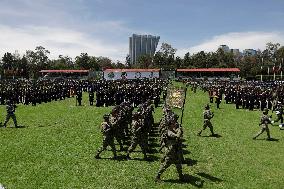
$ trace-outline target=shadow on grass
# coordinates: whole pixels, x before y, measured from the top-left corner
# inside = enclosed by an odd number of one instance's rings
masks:
[[[183,155],[191,154],[191,152],[187,150],[183,149]]]
[[[151,155],[147,155],[147,159],[139,158],[131,158],[130,161],[132,160],[137,161],[141,161],[152,162],[159,161],[160,158],[156,156]]]
[[[222,182],[223,180],[219,178],[213,176],[203,172],[199,173],[195,173],[198,175],[209,180],[213,182]]]
[[[16,127],[12,127],[15,128],[20,128],[18,129],[23,128],[27,128],[27,126],[23,125],[19,125]]]
[[[4,127],[2,124],[1,127],[11,129],[16,129],[27,128],[27,127],[23,125],[19,125],[16,127],[14,126],[10,126]]]
[[[204,181],[205,180],[203,180],[198,177],[192,175],[184,174],[184,176],[183,180],[176,179],[162,180],[165,182],[175,183],[184,184],[190,184],[196,187],[201,188],[203,187]]]
[[[115,159],[112,157],[101,157],[98,159],[95,160],[105,160],[120,161],[127,161],[126,156],[127,155],[120,155],[119,157],[118,155],[116,159]]]
[[[212,135],[202,136],[203,137],[208,137],[217,138],[221,138],[222,136],[218,134],[216,134]]]
[[[184,159],[185,160],[181,163],[184,164],[185,164],[189,166],[192,166],[197,164],[197,160],[189,159],[191,158],[188,158]]]
[[[279,142],[279,139],[272,138],[268,139],[263,138],[261,139],[254,139],[257,140],[265,140],[269,142],[269,141],[272,142]]]

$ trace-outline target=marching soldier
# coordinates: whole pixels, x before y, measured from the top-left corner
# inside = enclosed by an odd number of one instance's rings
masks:
[[[116,139],[119,144],[120,148],[120,151],[123,151],[124,148],[123,147],[122,140],[123,142],[123,131],[121,127],[121,123],[122,119],[120,113],[119,115],[119,111],[118,107],[114,107],[112,111],[109,119],[110,121],[111,126],[113,129],[114,134],[114,138]]]
[[[6,127],[7,124],[10,119],[11,118],[12,118],[14,123],[15,127],[18,127],[16,118],[15,111],[16,105],[10,100],[7,101],[6,110],[7,112],[6,119],[3,126]]]
[[[94,157],[97,159],[101,158],[100,157],[99,155],[105,150],[106,150],[107,146],[110,146],[114,156],[112,157],[115,159],[117,158],[115,145],[114,142],[114,136],[113,132],[109,119],[110,116],[107,114],[102,118],[104,118],[104,122],[102,122],[101,127],[101,131],[103,135],[103,143],[102,145],[97,152],[96,156]]]
[[[276,120],[272,121],[272,123],[274,123],[280,121],[280,126],[283,122],[283,107],[281,103],[282,102],[278,102],[276,108],[275,107],[276,112],[276,116],[277,116]]]
[[[259,126],[261,126],[261,130],[259,131],[255,137],[253,137],[254,140],[265,131],[266,131],[267,135],[267,140],[271,140],[270,133],[269,129],[268,124],[271,124],[271,121],[269,116],[268,115],[268,111],[269,111],[266,107],[263,112],[263,116],[262,114]]]
[[[213,126],[210,120],[214,117],[214,113],[210,111],[210,108],[208,103],[205,107],[205,109],[203,113],[204,120],[203,129],[200,130],[197,135],[200,136],[201,136],[202,131],[206,129],[208,127],[209,127],[211,134],[211,136],[214,136],[215,135],[213,130]]]
[[[132,129],[132,138],[131,145],[128,149],[126,158],[129,159],[130,159],[130,153],[134,150],[135,150],[136,147],[139,143],[139,145],[142,150],[144,157],[144,159],[147,159],[146,149],[147,145],[147,134],[145,131],[145,126],[143,122],[145,122],[141,119],[141,115],[137,112],[133,114]]]
[[[161,176],[164,171],[172,164],[175,164],[177,171],[179,175],[179,179],[182,180],[184,179],[182,172],[182,163],[184,159],[183,160],[182,145],[182,140],[181,142],[183,132],[181,127],[177,121],[178,117],[178,116],[175,115],[169,122],[168,128],[166,132],[166,137],[167,137],[166,141],[164,157],[162,159],[162,163],[158,172],[156,176],[155,181],[161,181]]]

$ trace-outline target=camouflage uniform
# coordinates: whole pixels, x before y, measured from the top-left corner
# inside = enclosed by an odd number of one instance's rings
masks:
[[[280,121],[280,124],[284,123],[283,122],[283,108],[281,104],[279,104],[276,109],[276,116],[277,116],[276,120],[273,121],[273,123]]]
[[[166,141],[165,151],[160,168],[156,177],[156,181],[159,181],[160,179],[161,174],[172,164],[175,164],[177,171],[181,180],[183,179],[182,168],[182,163],[184,159],[183,160],[182,145],[181,139],[182,137],[182,129],[178,123],[176,123],[178,122],[174,123],[174,126],[170,125],[169,128],[166,133],[167,138]]]
[[[267,135],[267,140],[270,140],[271,139],[270,134],[270,133],[269,129],[268,124],[271,124],[271,121],[269,116],[268,115],[268,109],[264,109],[263,116],[262,114],[259,126],[261,126],[261,129],[260,130],[255,137],[252,138],[255,139],[265,131],[266,131]]]
[[[18,127],[16,117],[14,112],[15,112],[16,105],[15,105],[12,103],[8,101],[6,107],[7,112],[6,119],[3,126],[6,127],[7,124],[10,118],[12,118],[14,123],[15,127]]]
[[[203,130],[205,130],[208,126],[210,130],[212,135],[214,135],[213,128],[213,126],[210,120],[214,117],[214,114],[210,111],[209,106],[208,104],[205,108],[204,112],[203,113],[204,120],[203,129],[198,132],[198,136],[200,136]]]
[[[111,126],[113,129],[114,138],[116,139],[120,146],[120,147],[121,152],[123,150],[122,139],[123,141],[123,136],[121,126],[121,118],[118,114],[114,113],[109,117],[111,118],[109,118]],[[113,110],[113,112],[117,111],[118,110]]]
[[[146,153],[147,149],[147,138],[146,134],[148,133],[142,130],[146,128],[145,127],[143,124],[143,120],[141,118],[140,120],[137,114],[139,113],[135,113],[133,118],[132,125],[132,138],[131,145],[128,149],[127,156],[128,160],[130,158],[129,154],[137,147],[138,143],[143,153],[144,157],[145,160],[147,157]]]
[[[104,115],[106,116],[104,116],[105,121],[101,123],[101,131],[103,135],[103,143],[102,145],[97,152],[96,158],[99,158],[100,153],[107,149],[107,146],[110,146],[113,153],[115,159],[117,157],[116,152],[116,150],[114,142],[114,138],[112,130],[111,125],[109,122],[109,116]]]

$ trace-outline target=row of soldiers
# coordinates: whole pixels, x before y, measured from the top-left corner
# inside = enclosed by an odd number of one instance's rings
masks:
[[[109,146],[111,147],[113,154],[113,158],[116,159],[117,157],[116,149],[114,141],[116,140],[120,147],[120,151],[124,151],[124,147],[127,143],[128,139],[131,138],[131,143],[128,147],[126,151],[126,158],[130,160],[130,155],[137,146],[138,144],[141,148],[145,159],[147,159],[147,152],[149,152],[149,136],[153,126],[154,122],[153,113],[154,109],[152,105],[150,99],[144,103],[138,106],[137,112],[133,112],[134,109],[130,102],[125,102],[113,108],[110,114],[104,115],[104,120],[101,125],[101,131],[103,135],[103,141],[102,145],[98,150],[95,158],[100,158],[100,154]]]
[[[37,104],[45,103],[53,101],[62,100],[74,96],[76,89],[83,85],[84,81],[69,79],[59,79],[55,80],[0,80],[0,102],[3,106],[7,100],[11,100],[17,104],[21,103],[27,105],[31,104],[34,106]]]
[[[90,105],[93,105],[96,99],[96,106],[109,106],[118,105],[123,102],[128,101],[136,106],[147,101],[149,99],[154,100],[155,106],[159,105],[161,92],[166,86],[168,82],[167,80],[152,79],[152,80],[147,79],[139,80],[119,80],[115,81],[97,80],[88,81],[90,80],[66,79],[41,79],[37,80],[0,80],[0,104],[4,105],[7,100],[11,100],[17,104],[21,103],[27,105],[31,104],[33,105],[55,101],[76,96],[76,102],[78,105],[82,105],[83,92],[89,92],[89,97]]]
[[[284,93],[284,87],[282,82],[259,82],[243,81],[238,82],[207,82],[201,83],[202,88],[209,93],[210,102],[213,102],[213,98],[216,97],[217,109],[221,98],[222,100],[223,96],[226,103],[234,103],[237,110],[241,108],[251,110],[260,109],[262,112],[266,108],[276,112],[277,119],[274,121],[276,122],[280,120],[281,123],[283,123],[283,115]]]
[[[113,158],[116,160],[117,156],[115,144],[115,139],[118,143],[122,152],[124,142],[127,138],[127,128],[130,124],[131,136],[131,142],[126,151],[126,159],[131,159],[130,154],[139,145],[146,160],[149,150],[149,136],[151,133],[154,122],[152,113],[154,109],[149,100],[147,102],[139,105],[137,112],[132,113],[133,109],[129,103],[123,103],[118,107],[117,105],[111,112],[111,114],[107,114],[103,116],[104,120],[101,125],[101,131],[103,135],[103,139],[102,146],[98,150],[95,158],[99,159],[102,152],[109,146],[110,146],[113,153]],[[160,181],[162,173],[172,164],[175,164],[180,178],[182,181],[184,178],[182,172],[182,164],[184,160],[182,149],[182,141],[183,131],[181,126],[178,122],[178,116],[168,107],[164,108],[164,113],[159,126],[160,140],[161,147],[159,151],[165,153],[161,161],[161,165],[156,176],[156,181]],[[132,121],[125,122],[127,119]],[[127,110],[127,107],[132,108]]]
[[[164,89],[165,90],[168,83],[168,80],[151,79],[153,80],[145,79],[141,80],[125,80],[109,81],[105,81],[95,86],[97,87],[96,92],[96,107],[105,106],[112,106],[121,104],[123,102],[128,101],[136,107],[140,104],[145,102],[149,99],[154,101],[156,108],[160,102],[160,96]]]

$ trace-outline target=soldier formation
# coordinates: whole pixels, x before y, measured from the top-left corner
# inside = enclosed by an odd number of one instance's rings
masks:
[[[117,157],[114,143],[115,139],[119,145],[121,153],[122,151],[126,151],[126,159],[131,159],[130,155],[138,144],[141,148],[145,159],[147,159],[147,154],[149,151],[149,137],[151,133],[154,122],[153,113],[152,115],[154,109],[149,99],[144,103],[139,105],[137,112],[132,113],[134,109],[130,102],[124,102],[119,105],[114,107],[109,116],[109,114],[104,115],[104,121],[101,126],[101,130],[103,135],[103,144],[98,150],[95,158],[99,159],[102,151],[106,150],[106,146],[111,146],[113,153],[113,158],[116,159]],[[130,146],[128,144],[130,140]]]

